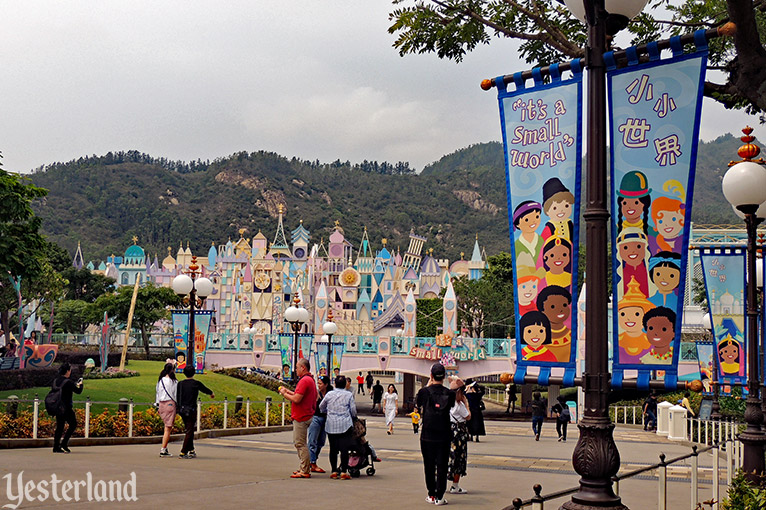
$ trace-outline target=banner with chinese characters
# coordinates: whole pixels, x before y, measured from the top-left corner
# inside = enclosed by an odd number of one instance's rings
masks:
[[[211,320],[214,312],[211,310],[195,310],[194,323],[194,360],[187,360],[189,333],[189,310],[171,310],[171,321],[173,329],[176,366],[176,371],[181,372],[190,361],[195,368],[195,373],[203,373],[204,369],[206,350]]]
[[[747,307],[745,289],[746,280],[745,273],[745,252],[743,247],[733,247],[731,248],[700,248],[700,254],[707,296],[707,300],[712,323],[716,356],[718,357],[718,380],[721,385],[746,383],[746,324],[745,315]]]
[[[663,371],[666,388],[675,388],[677,380],[691,211],[707,48],[703,32],[696,34],[697,52],[685,55],[679,38],[671,39],[672,57],[662,61],[656,42],[648,45],[649,61],[640,65],[635,47],[627,49],[628,66],[617,70],[613,53],[605,54],[608,69],[612,200],[613,298],[617,310],[613,317],[614,345],[613,386],[620,387],[625,369],[637,370],[639,387],[646,390],[653,370]]]
[[[540,367],[539,382],[545,384],[552,367],[566,367],[565,385],[571,384],[575,371],[577,316],[571,312],[578,279],[579,216],[582,133],[581,129],[582,77],[579,60],[571,62],[571,76],[562,80],[558,64],[550,65],[550,79],[546,84],[539,69],[532,70],[533,85],[528,88],[521,72],[514,75],[514,90],[509,92],[500,78],[496,80],[505,153],[507,197],[516,303],[516,382],[522,381],[529,367]]]

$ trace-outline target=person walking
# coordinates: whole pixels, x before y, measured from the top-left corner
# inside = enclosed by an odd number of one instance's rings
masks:
[[[393,434],[393,428],[394,420],[398,412],[398,393],[394,384],[388,384],[387,393],[383,396],[386,425],[388,426],[387,433],[389,435]]]
[[[411,417],[414,433],[415,434],[417,434],[419,429],[419,425],[421,417],[418,411],[417,407],[415,407],[412,412],[406,415]]]
[[[317,398],[317,387],[313,377],[310,373],[310,363],[306,358],[302,358],[297,361],[296,372],[298,379],[295,391],[279,386],[279,394],[291,402],[291,416],[293,423],[293,440],[300,462],[300,469],[292,473],[291,478],[310,478],[310,454],[307,441],[308,430],[314,415]]]
[[[643,403],[644,431],[652,431],[656,429],[657,421],[656,414],[657,416],[657,397],[656,393],[652,392]]]
[[[384,389],[379,380],[375,384],[372,389],[372,396],[373,404],[371,412],[375,412],[376,407],[378,408],[378,412],[383,413],[383,410],[381,405]]]
[[[328,376],[323,376],[318,378],[317,384],[318,388],[318,394],[315,413],[312,418],[308,433],[308,438],[310,457],[310,471],[313,473],[325,473],[325,471],[317,465],[318,456],[325,443],[326,435],[325,428],[326,414],[320,410],[320,404],[326,394],[333,389]]]
[[[532,413],[532,428],[535,436],[535,440],[539,442],[542,427],[547,411],[547,399],[541,397],[541,393],[536,390],[533,394],[533,399],[531,403]]]
[[[507,383],[505,391],[506,391],[507,405],[506,414],[514,414],[517,398],[517,389],[515,383]]]
[[[456,393],[455,402],[450,411],[450,418],[452,437],[449,457],[448,472],[448,479],[453,482],[449,490],[450,494],[464,494],[468,492],[459,485],[460,476],[466,476],[467,472],[467,445],[469,433],[466,422],[472,419],[471,413],[468,407],[468,402],[465,393],[465,386],[463,381],[458,378],[454,378],[450,384],[450,389]]]
[[[485,392],[484,386],[479,385],[476,381],[466,380],[466,397],[468,402],[468,406],[472,417],[468,423],[469,441],[474,440],[479,443],[479,436],[484,436],[486,433],[483,416],[484,404],[482,398]]]
[[[164,429],[162,443],[160,453],[160,457],[172,457],[167,448],[177,412],[177,380],[175,374],[175,364],[167,362],[164,366],[158,378],[155,402],[158,406],[158,412],[164,423]]]
[[[565,398],[561,394],[557,398],[557,402],[551,409],[556,418],[556,429],[558,436],[558,442],[566,442],[567,431],[567,427],[571,419],[571,414]]]
[[[365,378],[367,390],[368,393],[371,393],[372,387],[374,383],[374,379],[370,371],[368,371],[366,378]]]
[[[363,396],[365,393],[364,387],[365,381],[365,379],[361,372],[362,371],[358,372],[358,376],[356,378],[358,386],[357,389],[357,393],[361,393]]]
[[[215,396],[213,391],[194,378],[196,371],[194,366],[190,365],[186,365],[183,370],[183,374],[187,378],[177,384],[177,402],[180,414],[184,423],[185,435],[179,458],[186,459],[194,458],[197,456],[194,446],[194,436],[197,414],[197,403],[200,392],[209,395],[212,400]]]
[[[425,482],[428,494],[426,498],[426,502],[438,505],[444,505],[448,502],[443,496],[446,491],[449,456],[452,436],[450,421],[450,411],[455,402],[455,393],[443,385],[446,371],[442,363],[435,363],[431,368],[431,376],[427,385],[419,390],[416,397],[416,405],[423,419],[423,424],[420,438],[421,452],[424,466]]]
[[[335,389],[327,393],[320,404],[320,410],[327,414],[325,428],[329,438],[330,446],[330,462],[332,473],[330,478],[348,480],[352,478],[348,473],[349,450],[352,441],[353,421],[357,414],[353,393],[345,390],[347,384],[351,385],[351,380],[342,375],[335,379]],[[340,454],[340,465],[338,465],[338,454]]]
[[[60,388],[61,397],[62,411],[56,415],[56,428],[54,434],[54,438],[53,453],[70,453],[68,443],[77,426],[77,420],[73,408],[73,394],[81,394],[83,390],[82,377],[76,383],[70,379],[71,375],[71,368],[69,363],[63,363],[59,368],[59,374],[52,384],[52,389]],[[67,425],[66,433],[64,433],[64,426]]]

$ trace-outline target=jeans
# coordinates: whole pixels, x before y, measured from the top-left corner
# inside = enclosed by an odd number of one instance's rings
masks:
[[[68,442],[77,427],[76,417],[73,409],[71,408],[65,410],[63,414],[56,416],[56,427],[54,437],[54,450],[58,450],[59,448],[68,446]],[[65,424],[69,424],[67,430],[62,439],[62,435]]]
[[[428,495],[437,499],[442,499],[446,490],[447,482],[447,476],[451,441],[420,441],[421,450],[424,466],[425,479]]]
[[[568,420],[558,420],[557,418],[556,424],[556,428],[558,436],[563,439],[566,440],[567,428],[568,424]]]
[[[532,419],[532,425],[533,433],[536,435],[541,433],[541,430],[543,422],[545,418],[544,416],[533,416]]]
[[[308,431],[308,439],[310,456],[310,460],[312,464],[316,463],[320,452],[326,441],[326,435],[324,427],[326,419],[327,418],[314,415]]]
[[[181,449],[181,453],[184,454],[194,450],[194,435],[196,424],[196,411],[188,417],[182,417],[184,424],[185,434],[183,444]]]
[[[647,411],[647,412],[644,417],[644,430],[647,430],[649,428],[656,428],[656,418],[655,413],[651,411]]]

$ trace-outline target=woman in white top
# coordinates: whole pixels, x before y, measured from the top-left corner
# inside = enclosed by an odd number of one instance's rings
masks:
[[[160,457],[170,457],[167,447],[177,411],[176,401],[177,385],[177,381],[175,375],[175,366],[171,363],[166,363],[159,376],[156,388],[156,397],[155,401],[158,405],[158,411],[163,420],[164,426],[164,431]]]
[[[452,433],[452,437],[448,469],[448,477],[453,483],[448,491],[453,494],[465,494],[467,491],[459,486],[459,478],[467,474],[467,444],[469,436],[468,430],[466,422],[471,419],[471,415],[465,393],[465,383],[460,379],[456,377],[450,382],[450,389],[456,392],[456,396],[455,403],[450,411],[450,418]]]
[[[395,416],[398,414],[398,394],[394,384],[389,384],[386,393],[383,398],[383,404],[386,422],[388,427],[387,434],[393,434],[393,424]]]

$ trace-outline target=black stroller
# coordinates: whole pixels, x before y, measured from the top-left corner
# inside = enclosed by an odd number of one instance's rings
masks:
[[[349,453],[348,470],[351,477],[356,478],[360,476],[362,469],[366,468],[366,475],[371,476],[375,475],[374,459],[372,452],[366,437],[366,420],[362,419],[354,419],[354,430],[352,434],[352,443],[349,447]]]

